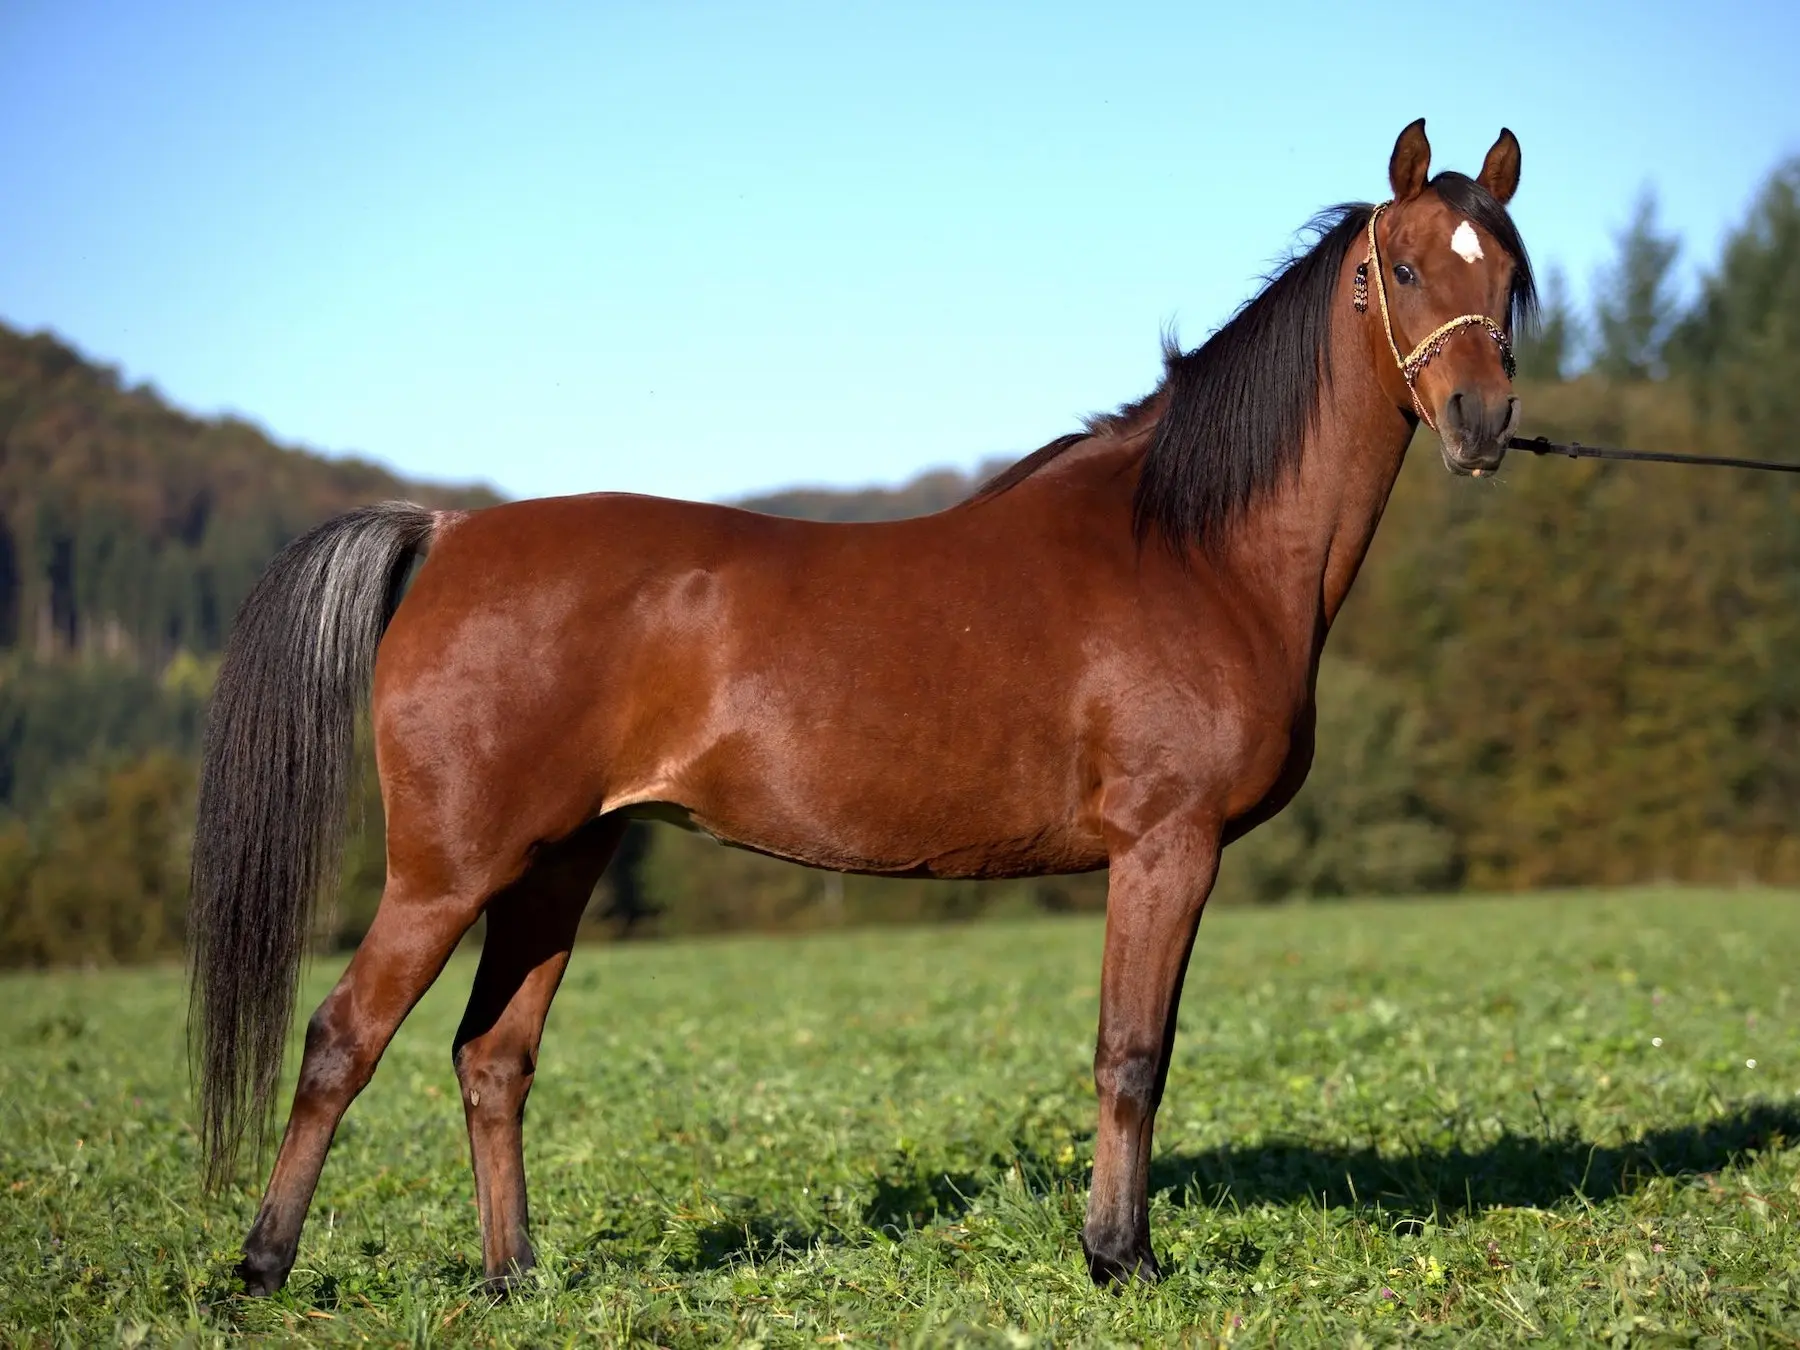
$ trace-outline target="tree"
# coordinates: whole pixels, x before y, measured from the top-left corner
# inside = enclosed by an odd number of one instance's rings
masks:
[[[1560,267],[1553,267],[1548,274],[1536,331],[1519,335],[1517,346],[1519,378],[1526,381],[1555,382],[1567,378],[1575,361],[1581,336],[1568,291],[1566,276]]]
[[[0,827],[0,965],[48,965],[145,961],[179,952],[186,903],[194,773],[191,761],[155,750],[142,758],[116,765],[88,765],[67,775],[31,828],[12,821]]]
[[[1674,291],[1672,269],[1679,250],[1679,240],[1658,230],[1656,198],[1647,187],[1638,200],[1630,225],[1617,237],[1618,259],[1597,278],[1595,309],[1595,369],[1612,379],[1641,380],[1663,374],[1664,349],[1679,315],[1678,299]]]
[[[1671,365],[1692,379],[1705,412],[1739,431],[1747,445],[1764,454],[1794,456],[1795,428],[1800,421],[1800,309],[1800,160],[1799,156],[1780,167],[1761,192],[1747,222],[1729,237],[1719,267],[1703,279],[1700,299],[1671,342]]]

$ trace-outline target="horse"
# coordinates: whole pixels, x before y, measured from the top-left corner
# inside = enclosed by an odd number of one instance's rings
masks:
[[[366,700],[387,824],[385,887],[371,928],[308,1025],[291,1111],[238,1270],[248,1294],[270,1294],[286,1281],[334,1131],[400,1024],[480,916],[485,941],[452,1052],[471,1149],[486,1285],[503,1293],[533,1266],[521,1132],[544,1024],[591,892],[631,818],[672,820],[733,845],[820,868],[871,874],[997,879],[1110,868],[1094,1076],[1099,1111],[1082,1249],[1097,1284],[1159,1278],[1148,1222],[1148,1171],[1186,966],[1223,847],[1285,806],[1308,773],[1319,660],[1420,421],[1438,431],[1447,469],[1477,476],[1497,469],[1517,422],[1510,338],[1535,305],[1529,258],[1506,208],[1519,183],[1520,145],[1503,129],[1476,177],[1431,170],[1423,118],[1401,132],[1388,159],[1389,202],[1332,207],[1262,289],[1196,350],[1164,342],[1164,376],[1151,394],[1037,450],[948,511],[898,522],[827,525],[713,505],[611,493],[518,501],[464,514],[392,502],[353,510],[298,537],[267,567],[234,620],[209,708],[192,859],[190,1032],[208,1186],[228,1180],[247,1141],[266,1138],[314,902],[333,884],[358,725]]]

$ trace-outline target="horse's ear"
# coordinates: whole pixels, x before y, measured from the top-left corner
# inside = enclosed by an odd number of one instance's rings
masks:
[[[1394,201],[1405,202],[1421,192],[1429,175],[1430,147],[1425,132],[1425,118],[1419,118],[1406,127],[1397,140],[1389,163],[1389,177]]]
[[[1509,129],[1502,128],[1497,140],[1487,155],[1477,180],[1486,189],[1503,205],[1509,202],[1516,192],[1520,178],[1521,152],[1517,139]]]

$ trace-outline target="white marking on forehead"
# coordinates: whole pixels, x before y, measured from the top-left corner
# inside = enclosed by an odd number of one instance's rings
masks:
[[[1453,251],[1467,262],[1472,264],[1482,259],[1484,255],[1479,240],[1471,223],[1465,219],[1458,225],[1451,238],[1450,245]]]

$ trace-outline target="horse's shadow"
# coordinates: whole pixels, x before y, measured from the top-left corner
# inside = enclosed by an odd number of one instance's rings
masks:
[[[1658,1177],[1701,1177],[1743,1161],[1757,1151],[1800,1140],[1800,1108],[1756,1102],[1710,1122],[1650,1132],[1635,1140],[1609,1145],[1565,1133],[1508,1134],[1475,1149],[1422,1147],[1387,1157],[1370,1148],[1332,1147],[1298,1139],[1165,1155],[1152,1163],[1150,1191],[1188,1204],[1251,1206],[1308,1202],[1332,1208],[1378,1209],[1396,1227],[1497,1207],[1549,1208],[1599,1202],[1638,1191]],[[1040,1198],[1088,1185],[1083,1167],[1051,1160],[1019,1137],[1008,1148],[950,1171],[897,1161],[869,1177],[871,1198],[850,1227],[801,1220],[741,1198],[733,1212],[692,1230],[688,1249],[668,1260],[679,1271],[726,1268],[748,1259],[783,1260],[820,1243],[839,1245],[859,1240],[854,1230],[876,1229],[897,1238],[910,1229],[959,1220],[994,1187],[1018,1185]],[[1261,1255],[1248,1244],[1229,1260],[1253,1266]],[[593,1241],[621,1236],[607,1231]]]
[[[1506,1134],[1480,1148],[1422,1148],[1387,1157],[1370,1148],[1331,1147],[1294,1139],[1164,1156],[1151,1165],[1151,1190],[1202,1203],[1286,1204],[1309,1200],[1328,1207],[1377,1206],[1401,1219],[1451,1215],[1498,1206],[1548,1209],[1572,1202],[1596,1202],[1636,1192],[1657,1177],[1712,1174],[1765,1148],[1800,1139],[1800,1108],[1760,1102],[1706,1123],[1648,1132],[1639,1139],[1613,1144],[1584,1140],[1572,1134]]]

